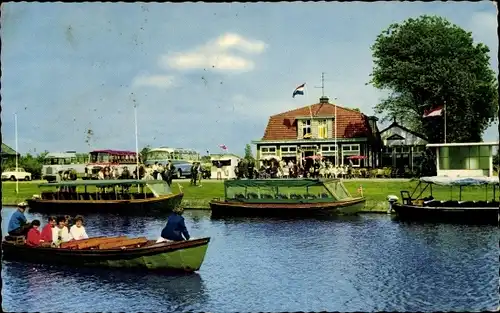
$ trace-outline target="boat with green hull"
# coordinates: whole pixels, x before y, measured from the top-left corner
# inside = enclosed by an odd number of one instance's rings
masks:
[[[148,271],[170,271],[193,272],[199,270],[204,260],[210,239],[210,237],[185,241],[157,243],[153,240],[148,240],[142,244],[130,246],[120,246],[120,242],[112,248],[104,249],[86,247],[86,249],[44,247],[31,247],[25,244],[22,239],[19,243],[7,240],[2,243],[3,256],[5,260],[24,261],[35,263],[60,264],[81,267],[102,267],[116,269],[143,270]]]
[[[184,193],[173,193],[169,185],[164,180],[120,180],[85,180],[63,181],[56,183],[45,183],[38,185],[42,190],[41,194],[26,200],[30,211],[35,213],[58,214],[110,213],[128,215],[159,214],[168,214],[181,203]]]
[[[225,180],[224,185],[225,194],[224,199],[215,199],[210,202],[212,217],[235,216],[301,216],[338,214],[343,215],[350,215],[358,213],[364,206],[366,201],[364,197],[353,197],[345,187],[340,179],[243,179],[239,180]]]

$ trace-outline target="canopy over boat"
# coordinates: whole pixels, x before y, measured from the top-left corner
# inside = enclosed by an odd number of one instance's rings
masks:
[[[82,186],[86,188],[87,186],[91,186],[107,188],[119,186],[139,186],[143,187],[145,186],[151,190],[156,197],[163,195],[169,195],[173,193],[169,185],[165,181],[161,180],[148,180],[126,179],[119,179],[117,180],[85,180],[63,181],[55,183],[45,183],[39,184],[39,187],[77,187]]]
[[[147,180],[125,179],[121,179],[117,180],[80,180],[66,181],[62,181],[55,183],[45,183],[39,184],[39,187],[68,187],[75,186],[73,187],[82,186],[102,186],[125,185],[141,185],[139,186],[158,184],[166,184],[166,182],[162,180]]]
[[[444,186],[468,186],[489,185],[499,185],[499,177],[457,177],[435,176],[431,177],[421,177],[419,182]]]
[[[341,181],[338,179],[255,179],[249,180],[242,179],[238,180],[225,180],[225,187],[303,187],[322,186],[326,183],[337,182]]]

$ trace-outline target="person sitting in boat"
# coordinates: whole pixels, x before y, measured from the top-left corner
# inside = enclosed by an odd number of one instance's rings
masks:
[[[161,238],[166,240],[177,241],[189,240],[190,236],[185,224],[184,217],[182,216],[184,209],[180,205],[174,209],[172,214],[168,218],[167,224],[163,229],[161,233]]]
[[[56,217],[54,216],[50,216],[48,219],[48,224],[44,226],[41,232],[41,239],[46,243],[51,243],[52,241],[52,229],[55,227],[56,223]]]
[[[41,238],[41,234],[39,230],[40,225],[40,221],[35,219],[31,222],[32,227],[28,232],[26,242],[27,245],[33,247],[40,246],[41,243],[44,242]]]
[[[74,220],[75,224],[70,228],[70,235],[74,240],[78,240],[87,239],[89,238],[83,225],[83,218],[81,215],[77,215]]]
[[[13,213],[10,219],[8,226],[8,231],[9,235],[14,236],[25,236],[28,232],[31,227],[31,223],[28,223],[24,213],[28,204],[22,201],[18,206],[17,210]]]
[[[59,247],[61,243],[70,241],[72,239],[68,229],[65,225],[66,220],[64,216],[59,216],[57,219],[57,225],[52,230],[52,245],[56,247]]]

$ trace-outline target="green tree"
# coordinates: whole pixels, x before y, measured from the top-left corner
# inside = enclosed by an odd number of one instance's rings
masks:
[[[251,162],[255,162],[255,159],[253,155],[251,146],[250,144],[246,144],[245,148],[245,152],[244,159],[245,159]]]
[[[147,160],[147,155],[148,153],[151,149],[150,145],[146,145],[139,153],[140,157],[142,161],[143,162]]]
[[[427,136],[430,142],[444,142],[444,117],[423,118],[424,111],[446,104],[447,142],[455,142],[480,141],[484,131],[496,118],[498,107],[498,83],[489,63],[489,48],[483,44],[475,44],[471,34],[440,17],[424,15],[416,19],[409,19],[400,24],[392,24],[378,36],[372,48],[374,63],[370,83],[377,88],[391,91],[389,97],[375,106],[376,113],[385,113],[384,120],[396,118],[408,127]]]

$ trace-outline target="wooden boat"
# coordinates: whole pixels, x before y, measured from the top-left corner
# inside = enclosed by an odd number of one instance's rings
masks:
[[[26,199],[30,212],[54,214],[68,214],[77,213],[82,214],[94,212],[105,213],[115,213],[129,215],[139,215],[151,213],[170,213],[173,208],[181,203],[183,197],[183,193],[174,194],[167,183],[162,180],[78,180],[74,181],[64,181],[56,183],[44,183],[39,185],[40,188],[57,189],[48,191],[42,191],[40,195],[34,195],[32,199]]]
[[[224,199],[215,199],[210,202],[212,217],[235,216],[301,216],[343,214],[355,214],[365,206],[365,197],[352,197],[343,184],[341,180],[336,179],[242,179],[240,180],[225,180],[224,185],[225,194]]]
[[[199,270],[203,262],[210,238],[205,238],[176,242],[167,242],[157,243],[144,237],[137,238],[117,237],[103,237],[91,238],[84,240],[72,241],[62,244],[60,248],[44,247],[31,247],[25,244],[24,236],[6,236],[2,243],[3,255],[5,260],[23,261],[38,263],[58,264],[83,267],[100,267],[157,271],[174,271],[191,272]]]
[[[498,177],[460,177],[456,178],[433,176],[435,177],[421,177],[418,184],[415,189],[411,194],[405,190],[401,191],[402,203],[395,202],[392,206],[399,220],[411,220],[446,222],[455,222],[477,224],[497,224],[499,221],[499,202],[496,198],[496,188],[499,184]],[[493,187],[493,196],[492,200],[480,201],[462,201],[462,188],[465,186],[476,186]],[[432,194],[432,185],[449,186],[450,188],[459,187],[459,200],[439,200],[434,198]],[[430,192],[429,196],[423,198],[423,195],[426,190]]]

